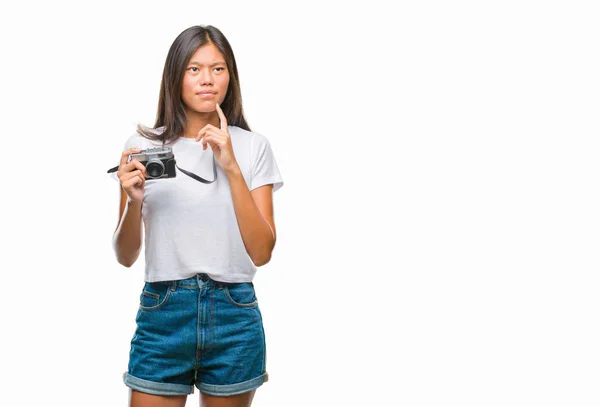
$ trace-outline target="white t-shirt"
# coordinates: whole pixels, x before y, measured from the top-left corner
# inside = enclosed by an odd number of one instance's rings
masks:
[[[214,280],[225,282],[251,282],[257,269],[246,251],[236,217],[228,177],[216,161],[217,180],[209,184],[202,183],[188,176],[176,168],[176,178],[146,179],[143,202],[142,215],[145,234],[145,281],[150,282],[190,278],[199,273],[205,273]],[[269,142],[265,136],[234,126],[228,127],[236,160],[250,191],[266,184],[273,184],[273,192],[283,187],[283,181]],[[191,139],[182,137],[170,145],[172,149],[177,166],[210,181],[214,179],[212,150],[209,145],[204,151],[201,143]],[[151,141],[136,133],[127,140],[123,150],[134,147],[144,149],[162,146],[162,141]],[[118,180],[115,172],[112,177]]]

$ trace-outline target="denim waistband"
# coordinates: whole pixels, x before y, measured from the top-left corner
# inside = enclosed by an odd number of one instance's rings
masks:
[[[205,273],[200,273],[195,276],[186,279],[176,280],[157,281],[156,283],[167,285],[174,290],[177,286],[194,287],[199,287],[202,285],[213,285],[217,287],[223,287],[227,285],[227,283],[213,280]],[[202,282],[202,284],[199,283]]]

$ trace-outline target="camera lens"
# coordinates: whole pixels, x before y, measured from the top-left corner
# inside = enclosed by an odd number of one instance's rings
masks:
[[[164,172],[164,167],[163,163],[159,160],[150,160],[146,165],[146,170],[149,178],[157,178],[162,176]]]

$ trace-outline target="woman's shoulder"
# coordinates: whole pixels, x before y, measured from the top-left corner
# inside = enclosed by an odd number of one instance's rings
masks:
[[[228,126],[230,135],[232,139],[236,139],[243,140],[250,144],[251,143],[256,143],[260,144],[268,142],[268,138],[261,133],[254,131],[244,129],[240,127],[234,126]]]
[[[265,150],[265,149],[270,143],[266,136],[256,131],[245,130],[245,129],[235,126],[229,126],[229,131],[233,144],[237,147],[235,149],[247,151],[251,156],[255,156]]]
[[[162,145],[162,142],[159,140],[152,140],[138,132],[136,132],[127,139],[125,145],[126,149],[131,148],[148,148]],[[161,134],[164,128],[159,128],[155,129],[151,128],[143,128],[147,133],[157,135]]]

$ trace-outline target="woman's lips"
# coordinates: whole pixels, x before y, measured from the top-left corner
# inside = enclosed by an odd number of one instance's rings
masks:
[[[209,92],[205,93],[198,93],[198,96],[202,97],[206,97],[209,98],[215,96],[215,93]]]

